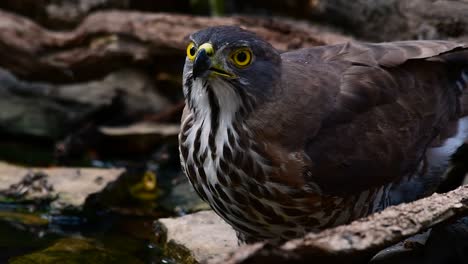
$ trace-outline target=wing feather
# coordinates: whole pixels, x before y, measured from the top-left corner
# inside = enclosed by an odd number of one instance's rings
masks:
[[[310,63],[317,67],[332,65],[338,79],[315,85],[312,89],[328,89],[334,96],[334,103],[322,117],[320,128],[306,139],[305,152],[310,160],[307,175],[312,175],[310,180],[315,182],[326,192],[332,194],[341,194],[349,192],[357,192],[394,182],[415,172],[424,156],[425,151],[435,137],[441,133],[451,120],[458,118],[457,106],[460,102],[456,94],[454,77],[461,68],[450,63],[464,57],[468,66],[468,53],[466,45],[442,41],[408,41],[377,44],[352,43],[312,51],[321,53],[320,59]],[[283,56],[291,61],[300,56],[296,54],[287,54]],[[338,86],[337,92],[328,86]],[[302,53],[313,52],[303,50]],[[313,59],[318,56],[308,56]]]

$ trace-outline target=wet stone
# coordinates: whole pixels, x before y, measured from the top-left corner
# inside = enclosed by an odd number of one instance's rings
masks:
[[[217,215],[212,211],[203,211],[177,218],[171,218],[159,219],[155,224],[156,235],[164,246],[165,253],[169,256],[182,263],[205,263],[230,252],[238,247],[235,231]]]
[[[202,210],[206,210],[210,209],[209,205],[203,201],[192,186],[187,179],[186,180],[184,175],[183,178],[179,180],[177,184],[176,184],[170,188],[170,192],[162,198],[159,202],[160,206],[166,210],[173,212],[180,215],[191,213]],[[202,187],[198,189],[202,192]]]
[[[52,201],[51,205],[53,209],[60,209],[72,207],[79,208],[83,206],[86,199],[89,195],[102,191],[106,187],[108,183],[115,181],[124,171],[123,169],[105,169],[83,168],[29,168],[16,166],[0,162],[0,196],[15,201]]]

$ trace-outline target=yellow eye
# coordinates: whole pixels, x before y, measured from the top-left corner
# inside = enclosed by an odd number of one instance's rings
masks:
[[[234,51],[231,55],[231,59],[235,66],[239,68],[244,68],[248,66],[252,61],[252,53],[250,49],[246,48],[241,48],[241,49]]]
[[[187,51],[187,57],[192,61],[194,60],[197,50],[197,48],[196,48],[194,43],[192,41],[187,47],[186,53]]]

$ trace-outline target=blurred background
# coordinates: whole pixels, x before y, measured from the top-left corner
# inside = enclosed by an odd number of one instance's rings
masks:
[[[387,41],[413,39],[435,39],[468,40],[468,0],[437,1],[433,0],[354,0],[287,0],[283,1],[189,0],[167,1],[143,0],[1,0],[0,5],[0,263],[55,263],[65,261],[91,263],[172,263],[158,244],[158,232],[152,224],[156,218],[181,215],[207,208],[197,197],[180,171],[177,147],[177,137],[180,116],[184,105],[181,86],[181,76],[189,33],[209,26],[234,24],[256,32],[282,51],[319,45],[342,43],[350,40],[373,41]],[[462,139],[456,138],[441,150],[452,151]],[[468,134],[466,120],[459,134]],[[85,250],[87,254],[72,254]]]

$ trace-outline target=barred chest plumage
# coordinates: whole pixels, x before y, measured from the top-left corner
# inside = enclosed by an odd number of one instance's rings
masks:
[[[299,236],[307,232],[343,223],[374,211],[383,206],[382,202],[387,195],[389,186],[367,191],[347,198],[324,196],[318,191],[306,186],[300,189],[275,180],[281,177],[282,167],[269,159],[267,151],[268,147],[266,142],[257,142],[254,131],[250,131],[243,114],[249,106],[249,99],[235,91],[227,82],[213,80],[210,84],[197,81],[187,83],[184,88],[189,110],[182,123],[179,139],[180,156],[183,169],[197,192],[221,217],[236,229],[241,240],[247,242],[262,239],[282,240]]]

